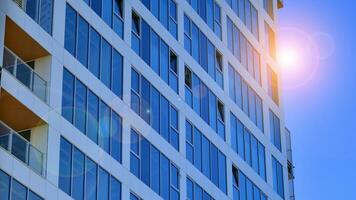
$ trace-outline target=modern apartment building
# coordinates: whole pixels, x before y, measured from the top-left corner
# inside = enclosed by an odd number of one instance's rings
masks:
[[[277,24],[277,9],[283,7],[282,0],[0,0],[0,60],[1,70],[0,105],[0,200],[31,200],[51,199],[146,200],[231,200],[294,200],[290,133],[285,127],[280,82],[280,70],[275,60],[275,35]]]

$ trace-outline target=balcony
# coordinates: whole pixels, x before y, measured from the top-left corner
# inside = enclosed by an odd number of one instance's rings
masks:
[[[41,99],[42,101],[47,102],[47,93],[48,83],[39,75],[35,72],[33,68],[28,65],[27,63],[22,60],[9,49],[6,47],[4,47],[3,62],[3,69],[4,69],[11,74],[19,81],[34,93],[37,97]]]
[[[38,24],[49,34],[51,35],[52,33],[53,13],[53,4],[54,0],[11,0],[17,5],[29,16]]]
[[[22,136],[28,136],[29,130],[23,131],[19,133],[13,130],[8,126],[4,122],[0,121],[0,147],[6,150],[19,160],[28,166],[34,171],[40,175],[44,177],[45,158],[45,154],[42,152],[32,144],[30,143],[29,139],[26,139]]]
[[[52,58],[48,51],[47,51],[34,39],[13,21],[7,17],[5,27],[5,35],[4,46],[0,48],[3,48],[3,57],[2,70],[3,74],[11,78],[14,77],[16,81],[28,88],[33,94],[45,103],[49,103],[48,93],[50,92],[48,87],[50,79],[50,73]]]

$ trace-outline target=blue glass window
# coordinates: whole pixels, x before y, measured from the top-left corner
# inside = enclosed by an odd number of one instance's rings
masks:
[[[98,185],[98,199],[101,200],[108,200],[109,198],[109,175],[105,170],[100,167],[99,168]]]
[[[5,199],[3,200],[9,199],[10,187],[10,180],[11,180],[9,175],[8,175],[4,172],[1,170],[0,171],[0,199]]]
[[[90,91],[89,90],[88,99],[88,104],[87,123],[87,135],[93,142],[97,143],[98,139],[98,131],[99,113],[99,99],[95,94]]]
[[[62,103],[62,116],[70,122],[73,123],[74,105],[74,81],[75,81],[74,77],[70,72],[65,69],[63,71],[63,83]]]
[[[122,134],[122,121],[120,116],[114,112],[112,110],[111,123],[111,151],[110,153],[114,159],[115,159],[119,162],[121,162],[121,156],[122,152],[121,148]]]
[[[111,46],[106,40],[102,39],[101,46],[101,57],[100,76],[100,80],[109,88],[111,88],[111,71],[112,57],[111,59],[112,54],[111,49],[112,51]]]
[[[89,33],[89,24],[80,16],[78,16],[78,31],[77,29],[78,34],[77,47],[76,45],[77,51],[77,58],[86,68],[88,65],[88,51]]]
[[[71,174],[72,148],[71,144],[66,140],[62,138],[61,137],[60,146],[60,154],[59,181],[58,185],[60,189],[69,195],[71,194],[71,178],[70,180]]]
[[[216,146],[211,143],[198,129],[193,126],[190,122],[186,121],[186,153],[187,159],[219,188],[225,193],[227,192],[226,181],[226,158],[224,154],[218,150]]]
[[[100,45],[101,47],[100,40],[100,36],[97,32],[97,31],[92,28],[90,28],[90,32],[89,53],[90,57],[89,58],[89,69],[98,79],[99,77],[100,59]]]
[[[101,14],[102,10],[101,12],[102,6],[102,0],[91,0],[91,7],[98,16],[101,16]]]
[[[86,185],[85,196],[87,200],[96,200],[97,192],[97,188],[92,186],[96,186],[97,184],[97,165],[92,160],[87,157],[86,160],[86,169],[85,173],[86,179],[85,178]]]
[[[64,46],[66,50],[74,56],[76,56],[76,30],[77,16],[75,10],[67,4],[66,9],[65,31],[65,39]]]
[[[11,190],[11,199],[16,200],[14,199],[19,200],[26,200],[27,194],[27,189],[24,185],[17,181],[13,179],[12,181]]]
[[[121,200],[121,183],[116,179],[112,176],[110,178],[110,200]]]
[[[121,98],[122,97],[123,83],[123,58],[114,48],[113,50],[113,54],[112,73],[112,79],[111,84],[112,84],[111,88],[114,93]]]
[[[74,148],[73,153],[72,175],[72,197],[77,200],[80,200],[84,198],[84,177],[85,167],[84,163],[85,159],[84,154],[81,152],[76,148]]]
[[[270,128],[271,141],[277,149],[281,151],[281,137],[280,122],[279,118],[270,110],[269,112]]]
[[[111,114],[110,113],[110,109],[106,104],[101,101],[99,106],[100,110],[99,115],[99,146],[103,149],[108,153],[110,153],[110,118]]]
[[[276,192],[284,199],[284,189],[283,172],[283,167],[277,160],[273,155],[272,158],[272,162],[273,180],[273,187]]]
[[[159,194],[160,185],[160,181],[158,177],[160,176],[159,168],[157,166],[161,165],[160,164],[160,153],[158,149],[153,146],[151,146],[150,151],[151,160],[150,165],[150,176],[151,174],[150,181],[150,185],[153,190],[158,194]]]
[[[83,133],[85,133],[86,123],[86,119],[87,99],[87,89],[83,83],[82,83],[78,80],[76,80],[75,89],[75,118],[74,123],[77,128]]]
[[[179,199],[179,169],[164,155],[156,148],[145,138],[140,135],[135,131],[131,129],[131,142],[130,171],[138,178],[148,186],[152,189],[164,199],[170,199],[172,200]]]
[[[103,1],[102,4],[103,11],[102,12],[102,17],[105,23],[111,27],[112,25],[113,6],[113,0],[101,0]]]

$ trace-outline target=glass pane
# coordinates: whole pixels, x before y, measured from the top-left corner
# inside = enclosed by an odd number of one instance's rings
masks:
[[[31,145],[29,145],[29,163],[28,163],[31,168],[38,173],[42,175],[43,159],[43,154],[41,152]]]
[[[99,172],[98,194],[98,200],[109,200],[109,175],[105,170],[100,167],[99,168]]]
[[[88,104],[87,123],[87,136],[95,143],[97,143],[98,139],[98,132],[99,114],[99,98],[93,93],[89,90],[88,100]]]
[[[69,195],[70,195],[71,181],[71,170],[72,152],[72,148],[71,144],[67,141],[65,139],[61,138],[60,147],[60,155],[59,180],[59,184],[58,184],[60,189]]]
[[[19,60],[17,60],[16,78],[22,83],[26,86],[32,90],[32,76],[33,72],[32,71],[26,64]]]
[[[33,92],[34,92],[36,96],[38,96],[41,100],[46,101],[46,94],[47,84],[45,80],[44,80],[39,76],[35,73],[34,72],[33,81]]]
[[[160,160],[160,196],[164,199],[169,199],[170,182],[170,178],[169,174],[170,174],[169,166],[170,162],[167,157],[162,154],[161,153]]]
[[[76,36],[76,26],[77,18],[76,20],[77,15],[76,11],[70,6],[67,3],[66,6],[66,10],[65,29],[65,38],[64,45],[66,50],[74,56],[77,54],[75,54]]]
[[[103,149],[108,153],[110,153],[110,134],[111,136],[110,125],[111,111],[109,107],[104,103],[101,100],[100,102],[100,112],[99,131],[99,146]]]
[[[141,159],[141,179],[148,187],[150,184],[150,144],[148,140],[142,137],[141,138],[140,142],[141,146],[141,155],[140,153]]]
[[[10,187],[10,176],[9,176],[4,172],[1,170],[0,171],[0,199],[4,199],[5,200],[9,199]]]
[[[43,198],[42,198],[30,190],[29,193],[29,195],[28,200],[43,200]]]
[[[159,193],[160,183],[159,176],[160,170],[158,166],[160,165],[160,153],[158,149],[151,145],[150,153],[151,157],[150,168],[150,186],[158,195]]]
[[[111,151],[110,153],[114,159],[115,159],[119,162],[121,162],[121,151],[122,131],[122,121],[120,116],[114,112],[112,112],[112,116],[111,129],[112,133],[111,138]]]
[[[100,80],[109,88],[111,88],[111,77],[112,53],[112,48],[111,46],[106,40],[102,39],[101,48],[101,55],[100,74]]]
[[[11,153],[16,157],[22,161],[22,162],[27,163],[27,148],[28,148],[26,140],[25,140],[19,136],[15,134],[13,134],[12,137],[12,146]]]
[[[85,157],[83,153],[81,152],[76,148],[74,148],[73,155],[72,177],[72,197],[76,200],[82,200],[84,197],[84,180],[85,164],[84,166]]]
[[[17,181],[13,179],[12,178],[11,193],[11,200],[26,200],[27,194],[27,188],[23,185]]]
[[[89,26],[87,22],[80,16],[78,18],[78,32],[77,55],[77,59],[86,67],[87,67],[88,57],[88,50],[89,32]]]
[[[40,7],[40,19],[39,23],[42,28],[47,32],[50,34],[52,33],[52,29],[53,7],[53,0],[41,0]]]
[[[76,80],[75,89],[75,119],[74,123],[77,128],[83,133],[85,133],[86,123],[86,119],[87,99],[87,89],[85,85],[81,82],[78,80]]]
[[[89,70],[98,78],[99,78],[99,74],[100,58],[100,35],[92,28],[90,28],[90,44],[89,48],[90,48],[89,66]]]
[[[96,200],[97,190],[97,165],[92,160],[87,157],[86,160],[85,183],[86,181],[85,199],[88,200]]]
[[[121,200],[121,183],[116,179],[112,176],[111,175],[110,182],[110,200]]]

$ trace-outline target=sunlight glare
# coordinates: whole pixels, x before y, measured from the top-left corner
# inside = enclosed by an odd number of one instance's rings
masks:
[[[278,62],[279,64],[282,69],[289,69],[297,67],[299,62],[300,57],[296,49],[294,49],[291,47],[289,48],[283,49],[282,48],[278,54],[278,58],[277,56]]]

